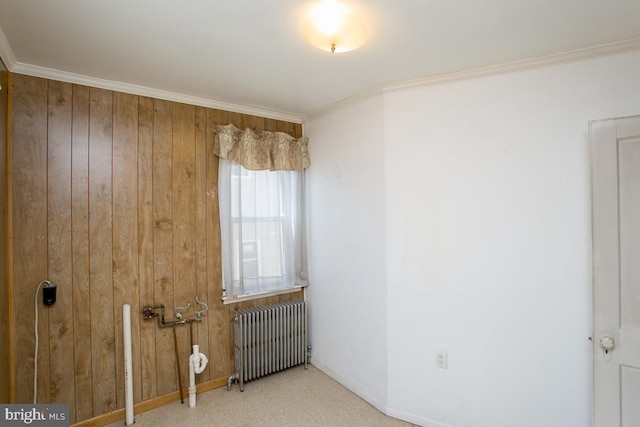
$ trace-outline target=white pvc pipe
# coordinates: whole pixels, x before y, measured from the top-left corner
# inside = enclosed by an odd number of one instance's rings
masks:
[[[196,393],[195,374],[199,374],[203,372],[206,367],[208,362],[208,358],[204,354],[199,352],[199,345],[193,345],[193,352],[189,359],[189,386],[188,390],[189,394],[189,407],[192,408],[196,406]]]
[[[133,390],[132,367],[132,351],[131,328],[130,304],[123,304],[123,329],[124,351],[124,368],[125,390],[125,425],[130,425],[134,423],[133,400]]]

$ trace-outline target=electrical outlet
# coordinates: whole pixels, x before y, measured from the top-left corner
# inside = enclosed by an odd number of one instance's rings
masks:
[[[448,368],[447,367],[447,352],[441,351],[436,353],[436,367],[444,369]]]

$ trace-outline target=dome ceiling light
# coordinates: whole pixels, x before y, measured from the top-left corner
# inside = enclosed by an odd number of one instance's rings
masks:
[[[354,16],[352,11],[345,5],[334,0],[324,0],[311,8],[308,13],[302,27],[304,36],[307,41],[314,46],[326,51],[334,53],[342,53],[354,50],[365,44],[367,36],[366,30],[363,24]]]

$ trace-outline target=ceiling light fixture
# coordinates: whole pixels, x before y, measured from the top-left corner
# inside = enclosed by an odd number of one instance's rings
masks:
[[[307,18],[304,22],[302,27],[304,36],[308,42],[314,46],[326,51],[334,53],[342,53],[354,50],[362,46],[366,42],[367,34],[366,30],[363,24],[353,16],[353,12],[343,4],[333,0],[325,0],[317,4],[309,11]]]

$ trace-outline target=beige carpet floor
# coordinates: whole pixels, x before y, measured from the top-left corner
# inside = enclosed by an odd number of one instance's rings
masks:
[[[135,414],[135,427],[154,426],[169,426],[192,427],[214,426],[237,427],[304,426],[351,427],[400,426],[407,427],[413,425],[385,415],[312,365],[306,371],[302,366],[289,369],[245,384],[244,392],[239,392],[239,386],[235,384],[229,393],[225,387],[198,394],[196,408],[189,408],[187,395],[184,404],[177,402],[143,413]],[[124,420],[109,425],[111,427],[123,427]]]

